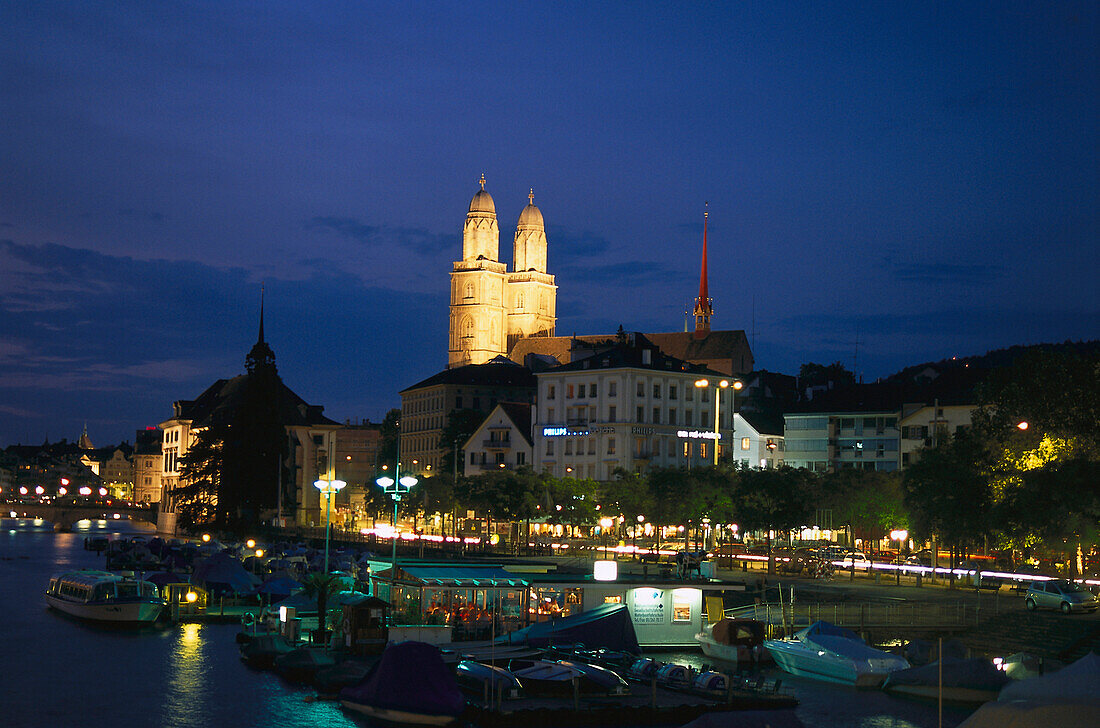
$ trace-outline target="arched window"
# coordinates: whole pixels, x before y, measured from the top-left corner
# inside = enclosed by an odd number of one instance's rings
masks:
[[[465,299],[474,299],[474,287],[472,283],[467,283],[465,287]]]
[[[474,336],[474,325],[471,318],[468,317],[464,319],[462,326],[462,335],[464,339],[472,339]]]
[[[518,293],[516,300],[516,308],[522,310],[524,307],[524,297],[523,293]]]

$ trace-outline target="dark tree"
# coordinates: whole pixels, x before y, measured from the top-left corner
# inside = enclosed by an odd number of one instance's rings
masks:
[[[395,409],[388,410],[380,425],[380,440],[377,458],[377,469],[381,469],[382,465],[386,465],[392,468],[398,459],[398,447],[400,432],[401,409]]]
[[[813,492],[812,475],[805,471],[788,468],[741,471],[737,490],[734,496],[734,507],[739,516],[739,523],[743,530],[761,530],[768,533],[769,573],[774,573],[774,561],[770,531],[786,532],[806,524],[813,512]]]
[[[799,387],[804,391],[807,387],[828,386],[838,388],[855,385],[855,377],[853,373],[848,371],[840,361],[827,365],[812,363],[803,364],[800,368],[798,379]]]
[[[440,462],[452,467],[455,461],[456,447],[459,451],[487,417],[484,412],[474,409],[460,409],[450,413],[440,436],[439,447],[443,452]],[[460,455],[457,460],[458,471],[459,475],[464,474],[465,463]]]

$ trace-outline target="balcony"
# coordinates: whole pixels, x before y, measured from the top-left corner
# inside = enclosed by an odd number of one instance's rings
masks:
[[[487,440],[483,440],[482,445],[483,448],[489,450],[507,450],[511,449],[511,444],[510,440],[494,440],[491,439]]]

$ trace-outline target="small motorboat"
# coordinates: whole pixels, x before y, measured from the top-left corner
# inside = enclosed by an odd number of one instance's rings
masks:
[[[819,621],[797,633],[791,638],[765,641],[765,646],[778,666],[789,673],[816,679],[862,687],[880,687],[891,672],[908,668],[909,664],[905,658],[872,648],[852,631],[823,621]]]
[[[695,635],[695,639],[700,645],[704,654],[709,657],[729,662],[752,663],[760,661],[768,654],[763,646],[765,637],[765,625],[757,620],[722,618],[712,624],[706,625],[701,632]]]
[[[997,698],[1002,687],[1010,682],[1010,678],[989,660],[945,657],[941,661],[922,666],[890,672],[882,688],[892,694],[934,700],[942,697],[945,703],[973,707]]]
[[[445,664],[437,646],[417,641],[405,641],[397,643],[390,643],[361,683],[340,690],[340,701],[345,708],[364,714],[373,719],[393,723],[442,726],[452,724],[465,709],[465,700],[454,675]]]
[[[460,687],[465,689],[476,697],[502,695],[509,698],[518,698],[523,688],[522,684],[513,673],[501,667],[469,660],[464,660],[459,662],[455,668],[455,675]]]
[[[641,658],[634,661],[632,665],[627,669],[626,678],[642,682],[650,682],[655,676],[662,664],[650,658]]]
[[[572,668],[580,672],[585,680],[589,689],[582,688],[582,692],[605,692],[609,694],[620,695],[628,691],[628,686],[626,682],[621,676],[609,669],[596,665],[574,660],[558,660],[559,664]]]
[[[656,677],[658,684],[671,689],[680,690],[689,688],[692,686],[694,678],[694,672],[687,667],[673,663],[668,663],[661,666],[656,673]]]
[[[724,695],[730,690],[731,684],[731,680],[726,674],[714,671],[704,671],[695,676],[691,686],[692,690],[712,694],[719,694]]]
[[[123,625],[150,625],[158,618],[166,605],[155,583],[144,580],[103,571],[86,570],[65,573],[51,578],[45,594],[45,599],[49,607],[81,619]]]

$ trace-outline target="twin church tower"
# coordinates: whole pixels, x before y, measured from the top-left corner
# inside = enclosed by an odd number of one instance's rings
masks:
[[[519,215],[513,246],[513,271],[508,271],[505,263],[499,261],[499,227],[493,199],[485,189],[485,178],[482,174],[479,190],[471,201],[463,233],[463,259],[454,263],[451,275],[451,290],[448,368],[484,363],[498,356],[506,356],[515,341],[524,337],[554,337],[556,318],[556,287],[553,275],[547,274],[547,240],[542,212],[535,206],[533,189],[529,195],[529,203]]]

